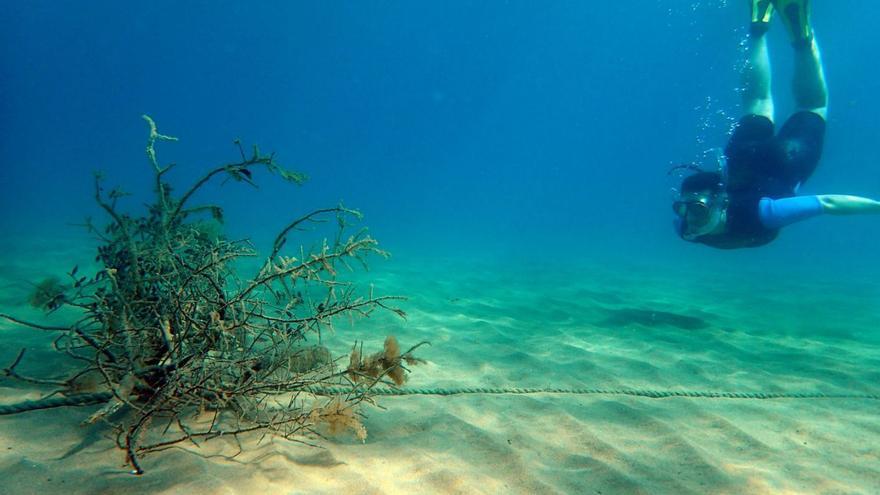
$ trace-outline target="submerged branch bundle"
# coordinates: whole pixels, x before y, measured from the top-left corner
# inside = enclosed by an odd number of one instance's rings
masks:
[[[0,314],[20,325],[57,333],[55,348],[80,364],[73,373],[61,379],[30,378],[15,372],[24,352],[4,372],[6,376],[56,388],[55,393],[70,398],[52,404],[92,406],[102,404],[85,422],[108,424],[135,475],[143,472],[139,459],[145,454],[219,437],[256,432],[295,440],[319,434],[318,425],[327,424],[331,433],[348,429],[362,439],[367,436],[358,409],[378,383],[402,385],[408,371],[403,365],[419,362],[409,351],[401,354],[395,338],[387,337],[384,350],[364,359],[356,344],[348,367],[341,369],[320,340],[338,317],[366,317],[376,310],[389,310],[405,318],[405,312],[391,305],[401,297],[358,294],[353,284],[339,279],[336,274],[355,263],[365,266],[368,255],[388,256],[365,230],[349,231],[361,214],[342,205],[315,210],[290,221],[275,238],[270,254],[250,276],[241,276],[241,259],[259,256],[249,241],[231,240],[222,233],[223,211],[219,206],[189,204],[196,192],[217,176],[252,184],[259,167],[286,181],[301,185],[306,176],[283,168],[256,147],[248,154],[237,140],[239,160],[213,168],[180,196],[175,196],[165,176],[171,167],[158,164],[155,143],[177,139],[159,133],[153,120],[144,115],[150,129],[146,153],[154,172],[156,197],[143,216],[128,215],[117,206],[125,193],[118,189],[106,190],[101,176],[96,174],[94,198],[111,221],[102,229],[87,221],[87,228],[100,239],[96,261],[101,265],[94,275],[82,275],[75,266],[64,281],[52,277],[38,284],[30,302],[50,312],[67,305],[82,315],[70,326],[51,327]],[[334,220],[335,232],[312,249],[300,246],[293,257],[284,254],[289,236],[327,220]],[[315,392],[340,385],[351,387],[349,394],[321,399]]]

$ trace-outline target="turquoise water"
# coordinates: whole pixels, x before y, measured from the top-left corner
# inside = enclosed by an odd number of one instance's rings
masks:
[[[140,115],[147,112],[176,142],[156,144],[160,164],[176,164],[167,178],[179,193],[211,167],[240,159],[233,139],[277,153],[279,163],[310,176],[300,187],[257,172],[254,186],[221,179],[210,183],[193,200],[223,205],[228,236],[248,239],[265,255],[277,230],[305,212],[342,203],[364,213],[363,224],[393,256],[341,276],[379,293],[405,296],[406,321],[383,313],[366,320],[342,321],[323,340],[334,356],[346,356],[354,339],[379,349],[386,334],[396,334],[404,347],[428,339],[408,386],[417,389],[478,387],[877,395],[880,357],[877,217],[818,218],[786,229],[769,247],[725,252],[683,242],[672,231],[670,164],[702,160],[708,148],[723,146],[740,111],[737,90],[747,10],[737,1],[653,2],[582,2],[305,3],[157,2],[134,7],[107,1],[79,5],[36,1],[8,5],[0,24],[3,76],[0,184],[0,313],[57,324],[69,322],[75,311],[45,317],[25,303],[33,281],[72,269],[94,274],[96,240],[78,228],[84,217],[107,220],[94,202],[93,170],[103,171],[108,190],[118,184],[132,195],[119,200],[123,211],[140,214],[152,195],[152,169],[143,152],[148,130]],[[284,445],[250,447],[244,461],[174,452],[149,458],[145,493],[223,493],[399,493],[876,493],[880,488],[876,400],[729,400],[509,393],[497,395],[387,397],[366,414],[367,444],[346,435],[330,438],[321,454]],[[814,2],[814,24],[825,62],[831,101],[824,158],[802,192],[880,196],[874,116],[878,114],[871,61],[880,47],[871,19],[876,6]],[[66,490],[112,493],[132,485],[122,455],[101,430],[76,427],[91,411],[55,409],[0,421],[0,471],[18,494]],[[7,367],[22,346],[29,348],[20,372],[55,375],[72,364],[50,349],[50,336],[0,320],[0,363]],[[792,110],[790,47],[780,24],[769,32],[779,118]],[[3,404],[42,397],[48,390],[2,378]],[[290,242],[312,243],[326,234],[321,229]]]
[[[513,265],[502,259],[432,258],[376,262],[369,276],[344,277],[370,280],[381,294],[408,294],[406,321],[385,313],[349,324],[342,320],[323,340],[334,355],[346,355],[353,339],[363,340],[365,348],[377,348],[388,333],[396,335],[404,347],[426,338],[432,345],[418,353],[428,361],[413,368],[406,390],[497,388],[511,391],[500,395],[422,395],[378,398],[381,409],[366,408],[367,441],[363,444],[350,434],[330,436],[319,449],[281,442],[247,444],[241,457],[225,458],[236,450],[231,441],[206,444],[193,454],[175,450],[151,455],[143,461],[148,473],[136,481],[124,473],[123,459],[99,427],[76,427],[93,409],[59,409],[8,417],[0,430],[9,447],[0,460],[11,493],[45,493],[76,486],[74,493],[116,492],[133,487],[152,493],[256,493],[260,492],[327,493],[342,490],[358,493],[499,493],[582,493],[584,485],[606,493],[871,493],[876,485],[876,400],[855,399],[768,399],[652,398],[610,395],[515,394],[525,388],[587,389],[750,394],[876,394],[880,346],[876,333],[876,288],[867,282],[852,286],[830,277],[818,288],[790,273],[780,292],[754,283],[755,273],[716,272],[682,282],[673,270],[629,264],[560,264],[535,262]],[[11,362],[19,347],[29,348],[20,373],[55,376],[70,365],[50,350],[46,335],[4,323],[3,363]],[[4,310],[35,319],[39,314],[20,305],[26,294],[18,277],[48,269],[21,254],[3,264]],[[4,403],[40,397],[40,387],[3,382]],[[82,254],[77,245],[44,243],[41,248],[52,261]],[[56,315],[48,323],[62,323],[68,315]]]

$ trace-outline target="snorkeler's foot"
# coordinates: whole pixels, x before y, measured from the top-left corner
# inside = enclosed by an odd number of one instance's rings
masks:
[[[812,44],[813,32],[810,23],[810,4],[809,0],[773,0],[776,10],[780,12],[780,17],[790,34],[793,46],[796,48],[808,47]]]
[[[751,7],[751,16],[750,33],[755,36],[760,36],[767,32],[772,15],[773,9],[773,2],[770,0],[749,0]]]

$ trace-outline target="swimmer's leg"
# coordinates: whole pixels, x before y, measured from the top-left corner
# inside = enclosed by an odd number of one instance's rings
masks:
[[[795,57],[793,87],[793,92],[796,104],[799,110],[810,111],[816,113],[824,119],[827,117],[827,88],[819,49],[814,37],[810,38],[808,45],[802,46],[795,45]]]
[[[814,36],[810,21],[810,0],[773,0],[780,17],[789,32],[795,52],[795,61],[793,85],[793,93],[798,110],[814,112],[825,119],[827,112],[827,90],[821,58],[819,49]]]
[[[742,70],[742,92],[744,113],[763,116],[773,121],[774,106],[771,94],[771,69],[766,37],[767,26],[768,22],[758,22],[752,22],[747,41],[747,54],[744,66]],[[769,22],[769,16],[765,19]]]

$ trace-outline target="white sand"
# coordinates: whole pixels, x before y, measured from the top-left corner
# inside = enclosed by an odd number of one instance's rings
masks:
[[[383,397],[378,402],[388,410],[369,409],[366,445],[345,434],[315,449],[279,440],[259,446],[246,442],[246,452],[232,461],[220,456],[236,451],[225,439],[207,444],[195,454],[173,449],[143,458],[146,476],[128,476],[123,455],[99,427],[77,426],[95,408],[50,410],[0,418],[0,493],[48,493],[365,494],[428,493],[725,494],[880,493],[880,401],[823,399],[805,400],[656,399],[593,395],[586,396],[539,394]],[[326,342],[335,353],[345,353],[354,339],[366,340],[365,348],[379,347],[386,333],[396,334],[404,347],[427,338],[434,344],[418,353],[430,363],[415,368],[408,387],[569,387],[766,392],[880,393],[880,341],[876,289],[828,285],[811,289],[794,282],[775,293],[746,275],[683,281],[668,273],[608,267],[534,267],[454,261],[414,260],[380,264],[374,273],[377,290],[411,295],[406,323],[387,316],[340,327]],[[36,313],[18,304],[27,289],[20,279],[70,268],[79,252],[47,251],[51,263],[28,261],[26,249],[10,253],[0,265],[0,310],[36,319]],[[49,352],[44,336],[0,321],[0,365],[5,366],[22,345],[31,348],[22,373],[54,369],[60,361]],[[39,397],[39,389],[0,381],[0,401],[6,403]],[[666,325],[666,312],[689,317]]]

